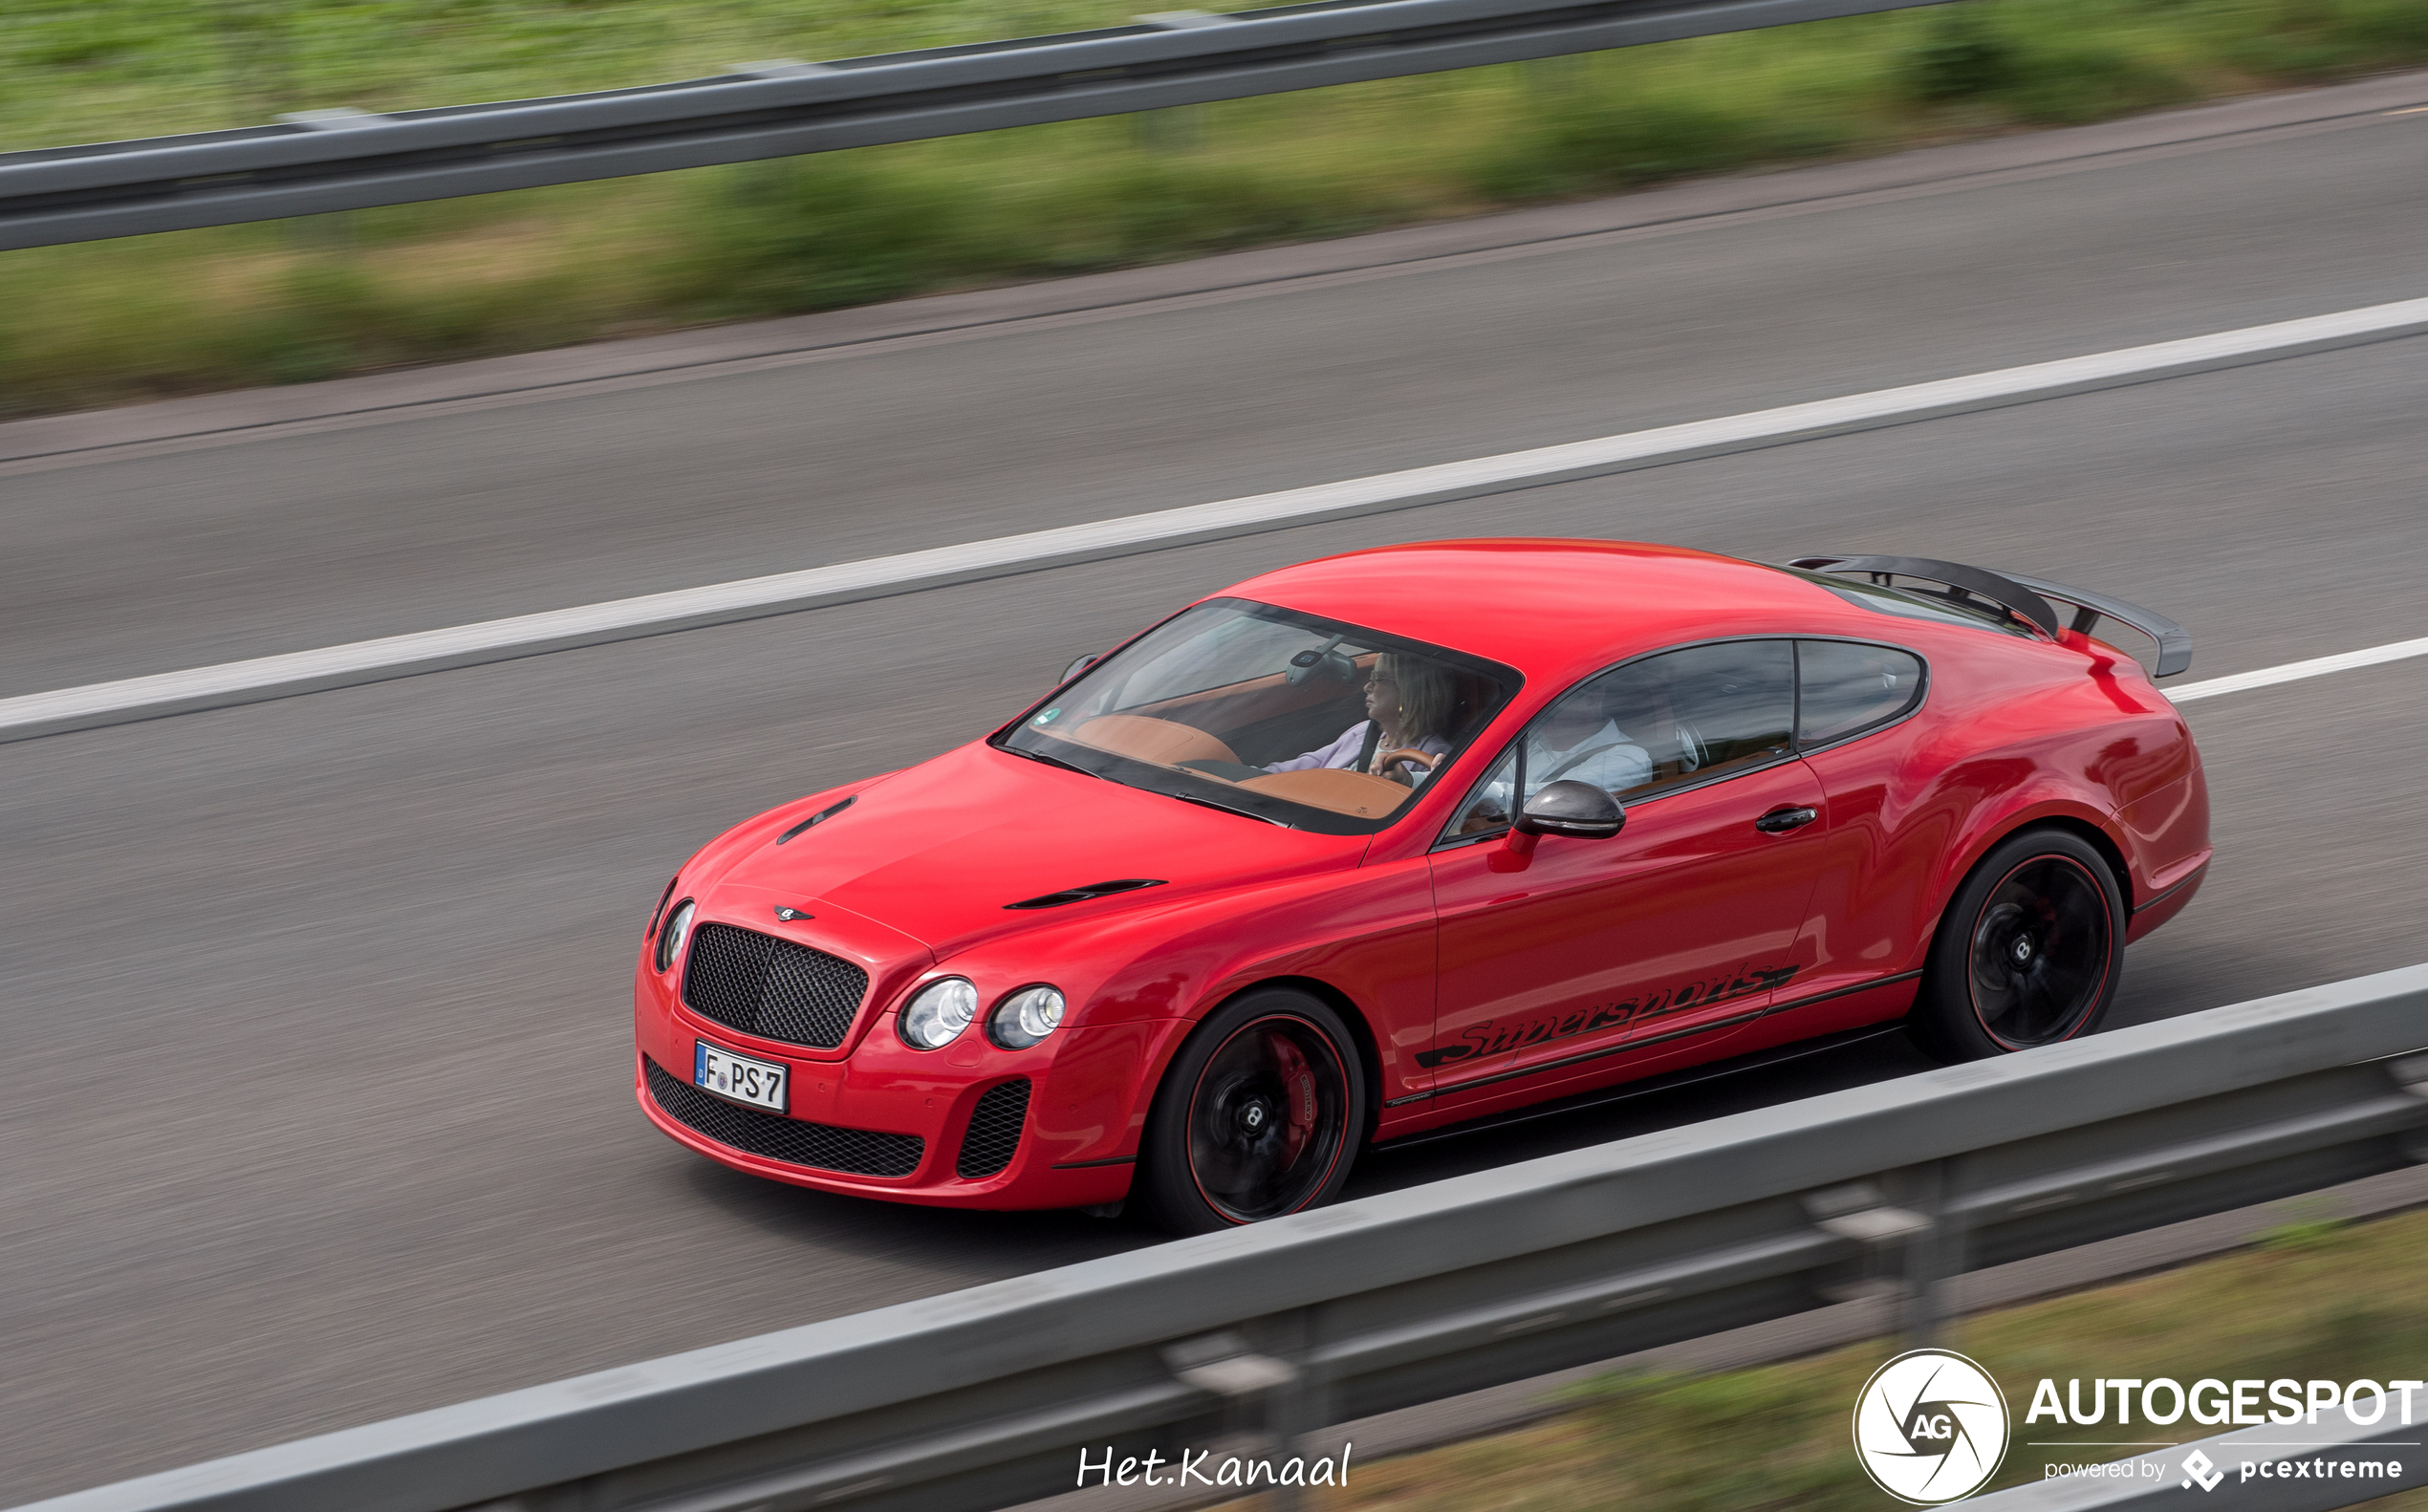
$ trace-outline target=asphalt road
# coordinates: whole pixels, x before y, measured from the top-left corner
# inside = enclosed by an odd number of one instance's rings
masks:
[[[1917,156],[1944,176],[1890,200],[1860,192],[1891,176],[1867,163],[1727,183],[1749,211],[1724,224],[1657,220],[1623,238],[1554,240],[1498,255],[1250,288],[1246,297],[1146,303],[1113,320],[1018,324],[976,339],[878,346],[839,360],[94,465],[0,480],[0,528],[11,547],[0,575],[0,697],[816,565],[1448,461],[2415,297],[2428,221],[2428,115],[2373,115],[2118,153],[2147,131],[2134,122],[2022,140],[2074,156],[2014,175],[1980,172],[2017,148],[1989,142]],[[1681,217],[1708,214],[1714,191],[1692,185],[1639,198]]]
[[[629,1104],[627,970],[667,870],[720,827],[799,792],[943,750],[1019,706],[1060,667],[1181,600],[1268,566],[1374,542],[1485,533],[1629,535],[1771,559],[1812,550],[1891,551],[2027,569],[2140,599],[2193,626],[2204,677],[2416,636],[2428,578],[2428,342],[2413,340],[1354,522],[1342,522],[791,616],[0,747],[0,899],[10,921],[0,1130],[0,1481],[14,1501],[1103,1253],[1141,1237],[1076,1215],[969,1215],[856,1203],[734,1177],[657,1137]],[[662,387],[24,475],[0,484],[9,590],[0,599],[0,692],[19,692],[1367,472],[2416,295],[2428,118],[2413,117],[1916,196],[1311,289]],[[2417,961],[2428,672],[2416,660],[2191,705],[2215,788],[2220,864],[2202,897],[2130,959],[2119,1022],[2136,1022]],[[1367,1161],[1353,1196],[1918,1069],[1896,1038]]]

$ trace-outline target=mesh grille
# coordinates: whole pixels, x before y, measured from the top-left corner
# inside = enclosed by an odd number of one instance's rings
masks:
[[[709,1138],[740,1151],[793,1164],[842,1173],[901,1177],[917,1171],[924,1146],[921,1136],[851,1130],[771,1114],[720,1099],[672,1075],[644,1055],[646,1080],[653,1099],[670,1117]]]
[[[981,1096],[971,1116],[957,1163],[956,1174],[963,1178],[989,1177],[1006,1169],[1016,1152],[1030,1093],[1030,1083],[1026,1079],[1017,1079],[995,1086]]]
[[[869,983],[865,970],[838,957],[750,930],[719,923],[704,923],[695,932],[683,976],[683,999],[693,1010],[720,1024],[761,1037],[820,1048],[835,1048],[842,1043]]]

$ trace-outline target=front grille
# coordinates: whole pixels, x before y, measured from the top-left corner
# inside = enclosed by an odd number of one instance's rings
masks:
[[[868,974],[850,961],[741,927],[710,922],[700,925],[693,936],[683,983],[683,1001],[697,1013],[732,1028],[770,1039],[821,1048],[840,1047],[868,986]]]
[[[1007,1167],[1016,1152],[1030,1093],[1030,1082],[1024,1078],[1006,1082],[987,1091],[979,1099],[965,1134],[956,1168],[957,1176],[965,1178],[981,1178],[995,1176]]]
[[[924,1149],[921,1136],[846,1129],[779,1116],[725,1101],[669,1074],[644,1054],[644,1071],[653,1100],[670,1116],[694,1131],[730,1148],[792,1164],[843,1173],[883,1177],[906,1177],[917,1170]]]

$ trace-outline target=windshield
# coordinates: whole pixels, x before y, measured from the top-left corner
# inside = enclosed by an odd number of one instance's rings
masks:
[[[1521,683],[1513,669],[1456,652],[1260,603],[1225,598],[1195,606],[1098,664],[996,742],[1004,748],[1078,768],[1113,781],[1317,832],[1350,834],[1377,832],[1480,732]]]

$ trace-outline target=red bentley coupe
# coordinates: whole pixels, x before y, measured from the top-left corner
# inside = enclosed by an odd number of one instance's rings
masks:
[[[1950,563],[1890,557],[1812,558],[1772,567],[1680,549],[1593,541],[1479,540],[1365,551],[1265,574],[1190,606],[1066,677],[1012,723],[929,762],[801,799],[726,832],[683,866],[652,916],[635,978],[638,1096],[646,1115],[674,1139],[734,1168],[831,1192],[988,1209],[1140,1204],[1171,1230],[1203,1231],[1307,1209],[1338,1191],[1361,1144],[1779,1044],[1897,1018],[1941,1057],[1982,1057],[2058,1042],[2094,1028],[2119,980],[2123,949],[2189,902],[2210,859],[2206,786],[2189,730],[2152,680],[2189,663],[2189,637],[2170,620],[2108,596]],[[2148,640],[2148,666],[2092,634],[2114,624]]]

